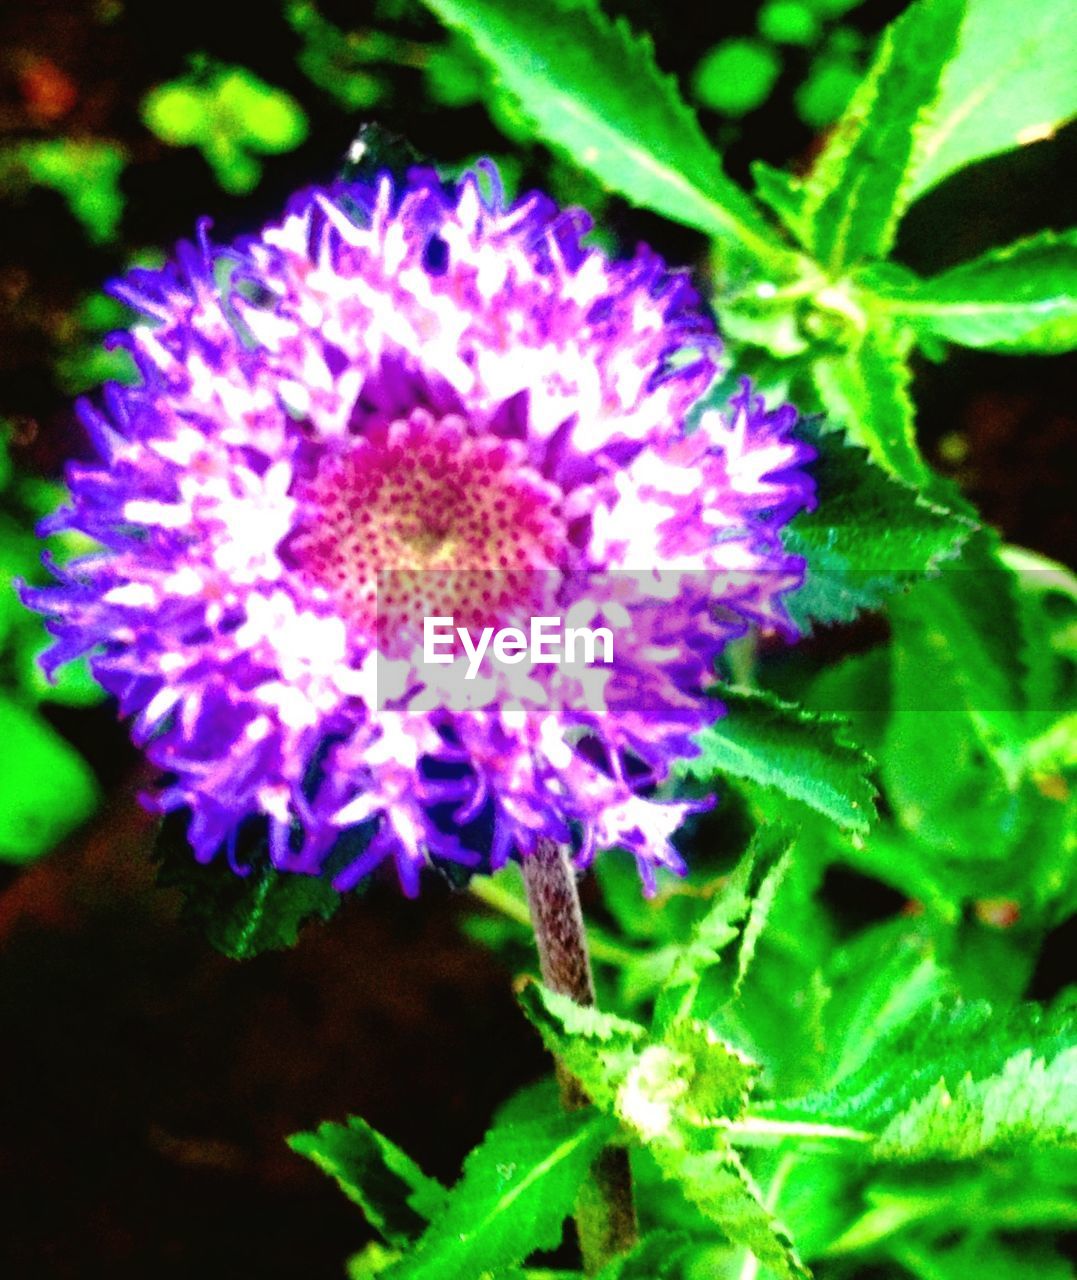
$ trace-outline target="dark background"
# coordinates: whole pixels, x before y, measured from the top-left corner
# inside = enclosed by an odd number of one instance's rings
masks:
[[[51,721],[85,753],[108,790],[109,802],[90,828],[29,869],[0,868],[0,1275],[19,1277],[340,1277],[344,1258],[367,1238],[360,1215],[317,1171],[286,1148],[285,1135],[325,1119],[360,1113],[442,1177],[451,1179],[499,1100],[546,1068],[540,1046],[514,1009],[504,966],[465,939],[457,924],[466,903],[437,881],[412,903],[387,882],[348,902],[329,927],[309,928],[297,949],[237,965],[178,923],[178,895],[156,889],[148,854],[154,830],[135,799],[147,780],[110,705],[91,710],[50,709]],[[122,182],[127,204],[119,245],[92,247],[58,194],[39,188],[0,195],[0,414],[10,425],[12,458],[25,471],[58,476],[64,458],[86,451],[55,369],[75,300],[119,270],[131,247],[170,246],[209,211],[219,240],[258,226],[298,186],[333,176],[359,123],[310,84],[295,64],[297,39],[274,3],[135,0],[110,5],[42,0],[5,6],[0,17],[0,147],[22,139],[60,136],[118,138],[131,154]],[[1075,543],[1071,459],[1073,361],[954,354],[947,364],[919,366],[916,391],[927,449],[1012,540],[1064,560]],[[259,189],[242,199],[223,194],[197,150],[165,147],[140,122],[139,104],[151,86],[182,75],[193,51],[246,67],[295,96],[310,117],[310,138],[288,155],[268,158]],[[924,199],[904,224],[899,257],[918,270],[934,270],[1039,228],[1074,223],[1074,201],[1056,177],[1077,165],[1073,130],[1053,142],[981,165]],[[507,146],[480,106],[447,113],[425,100],[417,72],[401,69],[392,102],[369,114],[441,162]],[[626,3],[616,6],[655,37],[660,63],[687,79],[703,49],[725,34],[750,29],[754,8]],[[752,158],[808,164],[815,141],[789,110],[795,59],[773,100],[728,138],[729,169],[743,180]],[[677,262],[692,262],[704,248],[696,236],[613,201],[608,219],[626,246],[645,238]],[[343,26],[373,22],[370,4],[333,2],[321,10]],[[902,6],[868,2],[850,17],[869,36]],[[832,885],[836,900],[853,912],[864,907],[865,883]],[[417,37],[432,38],[437,29],[419,10],[406,11]],[[57,73],[51,90],[27,81],[29,63]],[[547,161],[529,152],[524,173],[540,184]]]

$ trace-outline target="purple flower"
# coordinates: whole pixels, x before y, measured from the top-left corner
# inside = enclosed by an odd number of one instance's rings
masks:
[[[791,406],[768,411],[745,385],[724,410],[707,409],[689,432],[685,415],[712,380],[719,343],[689,281],[645,248],[623,263],[580,245],[590,219],[535,193],[505,207],[490,165],[491,199],[473,173],[448,186],[429,171],[297,194],[282,220],[229,248],[181,244],[175,265],[132,272],[111,289],[147,320],[113,340],[130,349],[142,377],[137,387],[106,386],[103,409],[79,407],[102,461],[68,468],[72,505],[47,520],[45,530],[76,529],[99,541],[101,551],[53,571],[59,584],[23,593],[56,635],[47,670],[90,650],[95,676],[133,719],[133,736],[166,776],[149,803],[159,810],[190,809],[189,839],[199,861],[234,852],[239,825],[261,815],[275,866],[315,874],[332,858],[336,886],[346,889],[389,856],[409,894],[430,859],[494,869],[548,837],[571,843],[581,866],[601,847],[633,851],[649,891],[658,866],[684,870],[670,837],[694,804],[655,799],[656,789],[722,707],[703,695],[722,647],[753,623],[792,635],[781,597],[801,583],[804,564],[781,548],[780,527],[814,498]],[[464,685],[440,679],[406,641],[431,604],[456,617],[512,618],[553,609],[578,622],[614,625],[618,645],[608,667],[541,666],[509,686],[503,673]],[[340,865],[343,833],[364,833],[350,862]]]

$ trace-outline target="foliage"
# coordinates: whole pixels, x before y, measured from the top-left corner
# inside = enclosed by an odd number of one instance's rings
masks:
[[[243,846],[231,852],[226,866],[220,859],[207,867],[194,861],[185,839],[187,816],[182,813],[168,816],[161,825],[155,847],[159,885],[183,892],[183,919],[200,928],[213,947],[234,960],[249,959],[265,951],[295,946],[301,926],[311,918],[328,919],[339,906],[339,896],[325,879],[315,876],[286,874],[276,871],[269,861],[264,832],[260,828],[244,834]]]
[[[808,561],[807,585],[789,606],[801,628],[822,632],[882,609],[888,626],[867,649],[828,666],[809,654],[777,665],[756,649],[735,649],[717,695],[727,709],[666,789],[696,795],[717,790],[732,826],[712,871],[642,903],[627,867],[609,854],[598,863],[605,917],[590,928],[603,1012],[582,1009],[531,982],[519,999],[550,1051],[584,1089],[594,1109],[563,1120],[583,1142],[599,1114],[632,1150],[645,1237],[634,1253],[607,1265],[606,1276],[776,1275],[855,1275],[857,1264],[919,1277],[1026,1273],[1007,1235],[1073,1225],[1067,1203],[1077,1169],[1077,1026],[1065,995],[1046,1008],[1023,1000],[1041,940],[1074,910],[1073,704],[1075,582],[1062,568],[1003,545],[959,492],[932,469],[918,440],[912,360],[919,348],[938,359],[946,342],[1002,352],[1058,353],[1074,347],[1074,232],[1040,232],[924,279],[891,258],[907,208],[948,173],[1025,139],[1032,111],[1052,128],[1074,111],[1061,55],[1043,44],[1058,18],[1050,5],[1024,40],[1010,41],[993,0],[918,0],[882,34],[874,59],[806,177],[758,165],[754,198],[735,184],[645,39],[586,0],[548,0],[522,7],[426,0],[491,72],[530,133],[617,195],[713,238],[715,299],[737,368],[749,367],[823,417],[805,428],[817,451],[818,508],[793,522],[787,544]],[[761,102],[775,73],[767,44],[742,41],[709,52],[693,81],[700,101],[734,115]],[[819,890],[836,873],[896,895],[880,921],[848,929]],[[475,920],[472,933],[501,948],[526,939],[526,908],[517,880],[475,888],[504,921]],[[759,14],[763,42],[811,45],[835,11],[769,3]],[[478,1254],[472,1268],[520,1264],[556,1237],[522,1224],[511,1254]],[[429,1245],[403,1249],[390,1239],[390,1275],[426,1274]],[[465,1192],[484,1163],[477,1152],[454,1197],[458,1232],[475,1209]],[[1045,1274],[1063,1273],[1045,1234],[1039,1255]],[[546,1208],[564,1217],[572,1198],[560,1185]],[[427,1236],[447,1243],[450,1229],[435,1217]],[[969,109],[974,83],[985,111]],[[754,829],[742,858],[728,858]]]
[[[1077,911],[1077,581],[1063,566],[1005,543],[935,465],[917,410],[921,368],[959,347],[1002,356],[1058,356],[1077,346],[1077,230],[1033,227],[1008,244],[966,243],[960,261],[914,271],[908,237],[921,199],[980,162],[1049,137],[1075,115],[1072,12],[1061,0],[1046,0],[1017,20],[1001,0],[914,0],[879,37],[850,25],[855,0],[766,0],[752,26],[699,50],[684,87],[663,71],[650,36],[594,0],[424,0],[429,16],[382,4],[362,29],[304,0],[283,7],[297,66],[321,99],[351,112],[395,108],[410,92],[464,123],[487,111],[504,144],[505,169],[620,214],[622,201],[686,229],[707,246],[707,283],[732,368],[805,409],[818,501],[786,534],[808,572],[788,611],[809,639],[789,653],[766,637],[734,646],[713,693],[727,709],[663,788],[668,795],[717,798],[684,829],[692,875],[643,901],[629,860],[603,851],[589,933],[602,1011],[582,1010],[529,981],[519,1002],[546,1046],[586,1090],[589,1106],[565,1112],[550,1084],[529,1089],[503,1107],[450,1189],[431,1179],[396,1145],[357,1117],[293,1137],[292,1146],[335,1179],[379,1237],[349,1264],[353,1277],[577,1277],[566,1223],[595,1155],[610,1142],[630,1148],[643,1236],[634,1252],[605,1266],[602,1279],[907,1276],[928,1280],[1070,1274],[1056,1239],[1075,1225],[1077,1032],[1071,996],[1045,986],[1040,967],[1046,939]],[[57,499],[54,486],[15,473],[0,457],[0,658],[7,678],[0,704],[0,858],[25,862],[47,849],[93,811],[97,787],[84,763],[40,713],[43,699],[88,704],[100,695],[81,662],[49,689],[32,665],[45,637],[6,584],[39,572],[27,524]],[[202,61],[144,97],[143,121],[160,142],[199,149],[226,191],[249,191],[261,180],[262,157],[298,148],[308,130],[306,107],[246,69]],[[170,826],[159,843],[162,881],[183,888],[187,913],[225,953],[238,958],[293,944],[305,919],[330,916],[339,898],[324,880],[275,874],[257,838],[231,854],[250,874],[193,865]],[[124,149],[112,141],[30,140],[2,152],[3,176],[59,191],[95,243],[111,243],[122,225]],[[757,161],[747,191],[713,138],[749,136],[750,113],[800,77],[792,96],[802,121],[829,132],[789,169]],[[529,965],[527,907],[517,869],[471,884],[483,907],[465,923],[470,935]],[[80,391],[105,371],[86,362],[87,339],[118,319],[85,301],[58,370],[66,389]]]
[[[261,175],[259,155],[286,152],[301,144],[307,132],[306,117],[299,105],[287,94],[263,82],[244,68],[213,65],[203,58],[195,58],[190,75],[155,87],[142,103],[142,115],[148,128],[167,144],[198,146],[223,190],[240,195],[254,189]]]
[[[94,813],[99,799],[97,783],[88,765],[51,725],[43,710],[48,703],[88,707],[102,697],[83,658],[69,664],[59,672],[55,684],[47,682],[36,660],[50,642],[41,618],[22,609],[17,596],[18,580],[41,580],[40,545],[27,525],[58,504],[63,490],[52,483],[17,474],[8,461],[5,435],[0,431],[0,670],[4,676],[0,700],[0,862],[26,863],[46,852]],[[62,561],[81,550],[68,539],[53,538],[53,553]]]
[[[119,183],[125,160],[122,148],[112,142],[95,140],[48,139],[21,143],[0,153],[0,175],[6,183],[15,187],[34,184],[52,189],[61,195],[91,242],[101,244],[114,238],[123,213],[124,201]]]

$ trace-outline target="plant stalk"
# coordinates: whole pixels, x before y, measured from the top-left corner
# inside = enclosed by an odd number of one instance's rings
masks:
[[[575,873],[567,848],[542,837],[534,853],[521,859],[543,982],[547,987],[586,1007],[595,1005],[595,991]],[[577,1200],[576,1221],[585,1274],[596,1274],[611,1258],[630,1250],[638,1237],[628,1152],[624,1147],[608,1146],[597,1158]],[[589,1100],[578,1081],[557,1064],[557,1074],[564,1106],[571,1110],[589,1105]]]

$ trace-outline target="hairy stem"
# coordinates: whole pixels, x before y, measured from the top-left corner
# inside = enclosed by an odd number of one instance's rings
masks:
[[[487,906],[532,931],[532,920],[528,904],[510,888],[506,886],[506,880],[503,873],[493,877],[479,876],[473,877],[468,887],[470,894]],[[628,946],[622,945],[606,933],[592,926],[588,933],[588,947],[590,955],[595,961],[619,967],[626,967],[639,961],[641,953]]]
[[[540,839],[535,853],[521,859],[543,980],[546,986],[584,1006],[595,1004],[595,992],[574,869],[567,850],[552,840]],[[611,1258],[629,1250],[637,1239],[637,1229],[628,1154],[623,1147],[607,1147],[596,1160],[577,1200],[576,1219],[585,1272],[593,1275]],[[586,1106],[589,1100],[577,1081],[558,1064],[558,1075],[563,1103],[569,1110]]]

